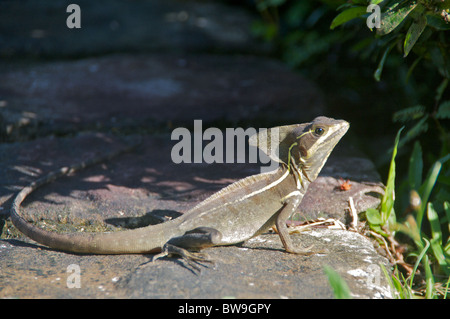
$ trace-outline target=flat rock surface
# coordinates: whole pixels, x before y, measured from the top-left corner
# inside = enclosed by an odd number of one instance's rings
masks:
[[[327,265],[335,269],[348,284],[354,298],[390,298],[390,292],[379,265],[383,264],[387,266],[385,258],[377,255],[371,242],[357,233],[340,230],[320,229],[292,236],[295,244],[304,247],[314,245],[314,249],[327,251],[326,253],[309,256],[292,256],[284,252],[281,242],[276,234],[263,235],[251,240],[239,247],[221,247],[205,250],[215,262],[214,267],[202,268],[197,277],[188,266],[183,268],[183,262],[166,259],[147,264],[137,269],[134,273],[120,281],[118,285],[128,295],[135,298],[277,298],[334,298],[327,279],[324,275],[323,266]],[[339,245],[330,244],[332,240],[339,241]],[[168,278],[163,283],[159,278]]]
[[[296,256],[284,253],[277,234],[260,236],[240,246],[213,248],[207,251],[217,262],[216,268],[204,269],[198,277],[178,260],[163,259],[153,264],[140,265],[149,261],[149,256],[82,256],[51,251],[22,238],[2,240],[0,250],[0,269],[7,269],[0,278],[3,288],[0,293],[4,297],[43,297],[66,298],[76,297],[191,298],[219,298],[229,296],[245,298],[325,298],[333,297],[322,268],[324,264],[330,265],[346,278],[356,298],[389,297],[384,279],[378,279],[376,288],[363,285],[371,271],[380,271],[369,266],[385,260],[376,253],[371,242],[360,235],[349,231],[331,231],[318,229],[308,234],[294,235],[297,244],[303,247],[313,245],[319,250],[326,250],[327,254],[308,257]],[[55,231],[105,231],[120,227],[131,228],[143,226],[155,222],[151,215],[174,216],[188,209],[212,193],[238,179],[258,172],[258,166],[246,164],[174,164],[170,159],[171,142],[169,135],[144,137],[142,145],[134,152],[122,155],[109,162],[93,167],[72,176],[63,178],[35,192],[24,203],[23,216],[45,228]],[[3,177],[0,196],[2,213],[8,211],[13,193],[25,185],[55,168],[73,163],[75,159],[85,159],[107,151],[112,151],[130,143],[135,137],[121,138],[99,133],[85,133],[73,138],[44,138],[29,142],[0,145],[2,157],[0,169]],[[342,175],[352,180],[360,195],[357,206],[360,211],[363,207],[377,204],[375,196],[364,195],[364,188],[370,192],[378,176],[369,174],[363,164],[360,171],[350,169],[356,160],[365,163],[362,158],[343,156],[339,149],[323,169],[323,173],[311,187],[298,214],[314,218],[319,215],[344,220],[349,194],[335,189],[339,182],[333,176]],[[67,267],[76,263],[83,271],[83,289],[68,289],[66,283],[68,276]],[[17,235],[7,222],[3,229],[4,237]],[[334,204],[326,207],[331,197]],[[25,284],[32,278],[33,285]],[[357,276],[352,275],[352,268]],[[165,278],[162,283],[158,278]]]
[[[68,254],[42,249],[13,240],[0,242],[0,247],[2,272],[0,278],[2,284],[1,297],[17,298],[206,298],[332,298],[333,294],[323,271],[324,265],[328,265],[337,271],[348,284],[354,298],[391,298],[390,292],[379,264],[387,266],[386,259],[376,253],[371,242],[357,233],[341,230],[320,229],[298,235],[292,235],[295,244],[304,247],[313,244],[316,249],[327,249],[326,253],[305,257],[286,254],[277,235],[271,234],[263,235],[249,241],[242,246],[218,247],[205,250],[215,261],[215,266],[201,267],[200,274],[194,271],[179,260],[164,258],[149,264],[150,256],[138,255],[100,256],[83,256]],[[70,288],[74,283],[71,270],[74,265],[79,268],[81,276],[79,288]],[[339,245],[331,243],[339,241]]]
[[[133,151],[54,182],[32,193],[23,204],[22,215],[29,221],[54,232],[100,232],[140,227],[176,217],[210,195],[238,179],[261,172],[258,164],[173,164],[170,151],[176,142],[170,139],[170,131],[180,126],[192,129],[194,119],[203,119],[203,127],[263,127],[308,122],[318,115],[341,116],[325,108],[323,95],[315,85],[277,61],[261,56],[268,52],[266,45],[254,41],[250,31],[254,16],[241,7],[214,1],[153,0],[131,1],[76,1],[82,11],[82,29],[68,29],[66,8],[72,1],[61,0],[47,1],[31,0],[26,5],[12,1],[0,1],[0,145],[0,298],[332,298],[333,294],[323,270],[324,265],[329,265],[343,277],[355,298],[391,298],[379,264],[388,265],[386,259],[377,254],[370,241],[356,232],[318,228],[292,236],[295,244],[304,247],[312,246],[321,253],[306,257],[284,253],[278,234],[266,233],[237,246],[209,248],[205,251],[217,262],[198,273],[178,259],[162,258],[151,264],[149,255],[94,256],[57,252],[39,245],[24,237],[12,226],[8,216],[13,196],[26,185],[53,170],[119,149],[139,139],[143,143]],[[312,183],[294,219],[333,218],[345,223],[349,221],[349,198],[353,199],[357,213],[378,205],[380,199],[374,194],[381,191],[380,179],[372,163],[352,147],[351,129],[333,153],[318,179]],[[342,191],[340,178],[349,179],[350,188]]]
[[[29,136],[48,134],[52,132],[69,133],[85,129],[99,128],[148,126],[154,122],[172,125],[193,125],[193,119],[200,119],[207,123],[214,121],[226,121],[231,124],[240,121],[259,120],[283,123],[302,118],[306,121],[324,113],[323,100],[316,87],[278,62],[265,58],[245,56],[151,54],[153,55],[118,55],[72,61],[43,63],[28,65],[10,63],[0,65],[0,90],[1,94],[0,111],[0,132],[6,140],[25,139]]]

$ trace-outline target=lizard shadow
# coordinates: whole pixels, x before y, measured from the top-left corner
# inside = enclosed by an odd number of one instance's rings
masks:
[[[182,213],[174,210],[164,209],[154,209],[141,216],[131,217],[118,217],[108,218],[104,220],[106,223],[116,227],[119,227],[129,229],[133,229],[140,228],[152,225],[160,224],[179,217],[183,215]]]
[[[36,243],[32,243],[26,242],[22,240],[16,239],[2,239],[2,241],[6,242],[16,247],[31,248],[36,249],[51,250],[53,250],[47,247]]]
[[[196,276],[200,275],[202,268],[209,269],[209,264],[213,264],[214,268],[216,266],[216,262],[203,262],[205,263],[194,261],[189,261],[181,257],[174,257],[166,256],[158,259],[160,261],[166,261],[174,263],[179,266],[186,269]],[[152,266],[154,262],[153,260],[154,254],[144,254],[149,260],[143,263],[138,266],[144,268]]]

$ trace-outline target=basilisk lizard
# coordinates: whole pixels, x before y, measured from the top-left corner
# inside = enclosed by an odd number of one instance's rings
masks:
[[[275,225],[285,249],[288,253],[303,254],[311,254],[310,249],[302,249],[294,246],[288,232],[286,221],[298,207],[310,183],[315,180],[334,147],[349,128],[349,124],[343,120],[336,120],[325,117],[319,117],[309,123],[277,127],[263,131],[251,137],[249,143],[258,147],[265,146],[263,150],[273,159],[280,163],[276,170],[247,177],[236,182],[222,189],[177,218],[163,223],[126,231],[103,233],[76,233],[62,234],[44,230],[26,221],[20,214],[20,205],[27,196],[39,187],[73,171],[98,162],[103,159],[93,160],[89,163],[61,169],[42,178],[31,184],[18,193],[13,202],[10,215],[13,223],[20,231],[35,241],[54,249],[78,253],[103,254],[159,253],[154,259],[170,254],[177,254],[191,260],[206,260],[205,255],[196,251],[206,247],[237,244],[260,234]],[[274,143],[271,138],[277,132],[279,139]]]

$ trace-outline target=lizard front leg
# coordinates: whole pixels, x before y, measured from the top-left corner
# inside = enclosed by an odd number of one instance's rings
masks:
[[[294,246],[290,237],[289,234],[286,223],[287,219],[293,214],[298,207],[303,197],[303,195],[299,191],[295,191],[283,198],[284,207],[281,210],[276,219],[276,226],[281,240],[286,251],[290,253],[306,255],[310,255],[314,253],[310,249],[313,247],[311,246],[305,249],[303,249]]]
[[[152,258],[152,261],[165,256],[172,255],[177,255],[181,257],[185,260],[192,266],[197,269],[194,263],[205,262],[212,262],[207,254],[196,252],[192,252],[189,250],[199,250],[219,244],[222,238],[222,234],[216,229],[208,227],[199,227],[185,233],[184,235],[172,238],[164,245],[160,254],[156,255]]]

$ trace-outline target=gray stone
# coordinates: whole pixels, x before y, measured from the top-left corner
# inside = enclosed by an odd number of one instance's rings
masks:
[[[85,0],[76,1],[81,10],[81,29],[69,29],[65,23],[69,15],[66,11],[68,5],[75,2],[68,0],[54,0],[50,2],[31,0],[25,4],[14,1],[0,1],[0,28],[2,32],[0,39],[0,56],[9,57],[25,56],[42,57],[75,57],[97,55],[114,52],[146,52],[150,51],[201,52],[267,52],[267,48],[254,40],[250,33],[251,26],[254,16],[247,11],[218,2],[177,0],[150,0],[136,1],[102,0],[93,1]]]
[[[241,246],[219,247],[205,250],[216,263],[214,267],[203,268],[197,277],[188,266],[184,267],[182,262],[171,259],[159,260],[141,267],[119,282],[119,287],[125,290],[127,295],[134,298],[333,298],[333,293],[323,269],[325,264],[335,269],[347,283],[354,298],[391,298],[390,290],[379,264],[388,265],[387,260],[376,253],[371,242],[366,238],[354,232],[339,230],[320,229],[292,236],[295,244],[304,247],[314,245],[314,249],[328,251],[324,253],[306,257],[286,254],[277,234],[266,234],[250,240]]]
[[[151,127],[153,122],[174,125],[192,125],[194,119],[202,119],[206,124],[215,121],[225,121],[233,123],[240,121],[266,121],[283,123],[304,122],[324,113],[323,99],[315,86],[278,62],[269,59],[247,56],[182,55],[158,54],[154,55],[119,55],[66,62],[51,62],[27,66],[12,64],[0,66],[1,89],[0,114],[4,119],[2,123],[3,138],[9,140],[25,139],[38,135],[73,133],[79,130],[123,127]]]
[[[35,243],[18,233],[7,218],[13,195],[27,184],[55,169],[120,148],[139,137],[144,143],[135,151],[57,181],[34,192],[24,203],[22,213],[25,218],[51,231],[66,232],[99,232],[140,227],[176,217],[218,190],[239,179],[260,172],[257,164],[174,164],[170,157],[173,142],[166,131],[179,126],[191,127],[194,119],[202,119],[205,125],[240,126],[236,123],[255,126],[306,122],[318,115],[327,115],[322,96],[314,85],[278,62],[266,58],[235,54],[268,52],[264,46],[253,41],[249,31],[252,19],[251,14],[218,2],[165,0],[121,1],[76,1],[82,10],[82,29],[70,31],[66,26],[66,6],[73,1],[58,0],[47,2],[32,0],[25,5],[10,1],[0,3],[0,55],[7,58],[22,57],[44,57],[54,59],[46,62],[12,59],[0,63],[0,140],[12,142],[0,144],[0,298],[13,298],[332,298],[333,294],[323,271],[324,265],[329,265],[343,277],[355,298],[391,298],[379,264],[389,266],[386,259],[378,255],[368,239],[355,232],[316,228],[307,232],[292,235],[295,244],[304,247],[313,245],[318,254],[309,257],[286,254],[277,235],[269,232],[239,245],[206,249],[216,264],[197,273],[177,259],[163,258],[151,264],[147,255],[91,256],[53,251]],[[372,194],[381,191],[380,179],[371,162],[352,148],[344,138],[303,200],[298,215],[308,220],[325,217],[347,222],[349,198],[353,198],[357,213],[378,205],[380,199]],[[78,266],[81,272],[81,288],[68,288],[71,265]],[[98,132],[119,129],[131,134],[127,137]],[[350,180],[351,189],[340,190],[340,177]],[[234,53],[230,55],[212,55],[211,52]]]
[[[330,265],[344,277],[355,297],[362,298],[389,297],[384,278],[378,266],[379,262],[386,264],[386,260],[378,255],[366,238],[354,232],[317,229],[300,235],[294,234],[295,243],[304,247],[312,245],[317,251],[326,250],[326,253],[307,257],[291,255],[284,252],[277,234],[267,234],[253,239],[240,246],[211,248],[206,251],[217,261],[216,267],[204,269],[197,277],[178,260],[162,259],[153,264],[146,264],[148,256],[82,256],[47,250],[25,238],[1,240],[0,245],[0,279],[0,297],[49,297],[56,298],[91,297],[176,298],[180,297],[201,298],[239,297],[244,298],[330,298],[332,294],[323,271],[323,265]],[[61,179],[33,193],[24,204],[23,216],[52,231],[100,231],[139,227],[150,224],[149,213],[157,212],[161,215],[173,216],[188,209],[214,192],[236,180],[259,172],[258,166],[246,164],[173,164],[170,159],[170,151],[173,144],[168,135],[143,136],[143,144],[135,151],[66,178]],[[43,138],[24,143],[0,144],[0,170],[2,177],[0,188],[0,212],[7,213],[14,193],[28,183],[56,168],[121,147],[136,137],[120,138],[105,134],[86,133],[70,138]],[[361,170],[350,169],[355,162],[366,163],[347,150],[338,149],[323,170],[323,174],[314,182],[323,185],[316,188],[313,183],[308,194],[312,199],[300,210],[315,219],[320,211],[337,218],[344,219],[348,194],[334,189],[338,181],[331,176],[344,176],[361,187],[360,200],[372,201],[372,197],[364,195],[362,188],[367,180],[369,192],[376,176],[361,165]],[[78,264],[83,272],[83,289],[68,289],[65,283],[68,275],[67,265]],[[18,235],[7,220],[3,227],[3,238],[10,238]],[[314,206],[331,197],[334,204],[326,208]]]
[[[284,252],[278,235],[272,234],[263,235],[249,241],[241,246],[216,247],[205,250],[215,261],[215,266],[201,267],[199,275],[178,259],[165,258],[149,264],[149,256],[141,255],[97,256],[84,256],[69,254],[43,249],[37,249],[34,245],[14,240],[0,241],[0,263],[2,270],[0,277],[0,296],[10,298],[266,298],[333,298],[333,294],[323,270],[324,264],[332,267],[347,282],[353,298],[392,298],[389,287],[379,264],[389,267],[387,260],[377,254],[369,240],[357,233],[340,230],[317,229],[306,233],[292,235],[295,244],[305,247],[313,244],[316,249],[326,250],[328,252],[306,257],[288,254]],[[81,287],[77,289],[68,289],[67,281],[72,273],[68,271],[68,265],[78,265],[81,271]]]

